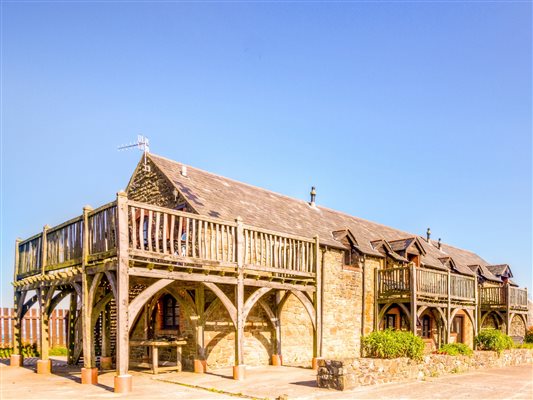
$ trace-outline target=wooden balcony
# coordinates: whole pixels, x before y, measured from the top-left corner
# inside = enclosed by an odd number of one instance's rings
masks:
[[[268,281],[275,285],[316,285],[316,272],[318,253],[318,238],[313,239],[284,234],[247,225],[238,220],[226,221],[127,200],[127,224],[129,273],[135,275],[152,275],[158,272],[162,275],[166,273],[199,274],[219,283],[229,283],[239,275],[239,268],[243,268],[245,278],[249,281]],[[25,240],[16,242],[15,286],[46,280],[65,278],[81,273],[83,268],[112,269],[116,268],[119,218],[126,218],[126,213],[117,213],[117,202],[113,201],[95,210],[85,209],[83,214],[53,228],[45,227],[42,232]]]
[[[389,269],[376,270],[376,290],[378,302],[382,303],[397,302],[409,302],[415,299],[418,304],[426,304],[445,305],[449,302],[453,304],[472,305],[476,305],[476,278],[457,274],[409,266]]]
[[[521,289],[507,285],[500,287],[484,287],[480,288],[480,306],[482,310],[507,310],[514,311],[527,311],[528,305],[527,289]]]

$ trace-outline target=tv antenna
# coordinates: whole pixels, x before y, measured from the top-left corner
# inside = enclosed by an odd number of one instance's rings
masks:
[[[117,150],[126,150],[135,147],[144,152],[144,169],[145,171],[149,171],[149,167],[147,164],[147,153],[149,153],[149,139],[146,137],[142,135],[138,135],[137,138],[137,142],[126,145],[119,146]]]

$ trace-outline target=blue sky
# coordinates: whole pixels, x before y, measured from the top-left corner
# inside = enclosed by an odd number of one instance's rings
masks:
[[[531,2],[216,2],[194,3],[158,2],[2,2],[2,205],[1,273],[2,306],[11,306],[11,282],[15,237],[29,237],[47,224],[54,225],[79,214],[86,203],[96,207],[113,199],[117,191],[124,188],[141,154],[137,151],[117,152],[116,146],[133,141],[140,132],[151,138],[151,152],[298,198],[307,198],[311,184],[317,186],[317,203],[421,235],[430,226],[436,239],[477,252],[490,262],[511,264],[519,285],[531,287],[532,275],[532,48]]]

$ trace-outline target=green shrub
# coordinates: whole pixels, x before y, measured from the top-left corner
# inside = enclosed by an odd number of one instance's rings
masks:
[[[52,356],[67,356],[67,351],[68,351],[66,347],[58,346],[54,347],[49,350],[49,355]]]
[[[462,343],[454,343],[452,344],[446,344],[442,345],[438,351],[439,354],[445,354],[453,356],[458,355],[463,355],[470,356],[473,354],[473,350],[469,347],[466,345]]]
[[[421,359],[423,354],[424,346],[424,342],[420,337],[416,336],[410,332],[387,329],[388,330],[373,332],[367,336],[363,337],[362,344],[364,353],[367,357],[382,358],[389,358],[408,357],[412,359]]]
[[[37,357],[39,356],[39,352],[37,350],[37,346],[34,342],[34,344],[23,344],[21,349],[21,353],[23,357]],[[13,348],[11,347],[2,347],[4,348],[0,348],[0,358],[9,358],[13,352]]]
[[[512,338],[498,330],[494,329],[486,329],[488,330],[483,330],[476,336],[475,341],[476,344],[480,350],[487,350],[496,351],[499,355],[503,350],[512,348],[514,344]]]
[[[524,341],[527,343],[533,343],[533,326],[530,326],[527,331],[525,336]]]

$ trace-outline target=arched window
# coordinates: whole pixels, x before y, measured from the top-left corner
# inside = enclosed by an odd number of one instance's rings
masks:
[[[430,317],[427,315],[425,315],[422,319],[422,337],[426,338],[430,338],[431,328]]]
[[[162,329],[175,329],[179,330],[179,306],[176,300],[173,296],[166,294],[162,299],[162,306],[163,314]]]

